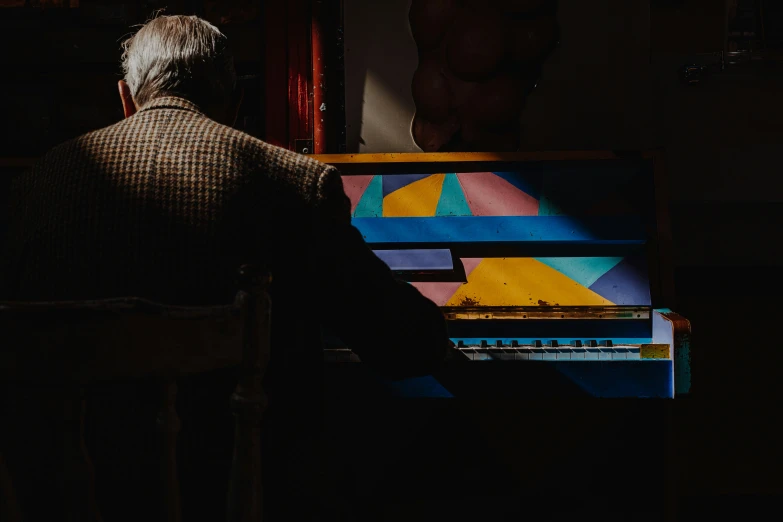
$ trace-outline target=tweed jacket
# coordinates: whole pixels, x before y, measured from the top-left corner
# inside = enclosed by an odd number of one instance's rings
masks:
[[[396,281],[388,268],[372,253],[350,221],[350,204],[336,169],[269,144],[211,120],[195,104],[178,97],[160,97],[128,119],[58,145],[13,183],[0,271],[0,300],[68,300],[137,296],[171,304],[208,304],[233,302],[237,269],[243,262],[265,265],[272,271],[272,352],[264,384],[269,400],[264,430],[270,452],[264,455],[266,496],[287,513],[285,520],[294,520],[291,507],[316,505],[315,501],[301,502],[306,489],[312,500],[321,489],[314,442],[307,442],[308,434],[317,432],[322,364],[322,327],[326,327],[359,354],[363,361],[394,376],[426,374],[449,350],[445,322],[440,310],[409,284]],[[88,438],[98,471],[112,491],[137,491],[121,486],[126,476],[142,476],[154,467],[153,449],[139,447],[134,426],[144,425],[142,412],[125,421],[132,412],[155,411],[158,397],[140,386],[124,392],[96,386],[88,392]],[[194,454],[201,465],[182,471],[183,480],[203,484],[215,481],[209,495],[192,495],[194,516],[223,508],[209,503],[227,472],[231,445],[230,421],[226,398],[233,388],[231,374],[204,381],[180,382],[180,397],[183,401],[183,450]],[[125,497],[116,500],[120,515],[137,506],[136,521],[152,508]],[[209,443],[194,434],[214,428]],[[156,481],[136,478],[134,488]],[[287,476],[307,476],[306,485]],[[137,498],[156,497],[153,488]],[[275,511],[274,503],[267,502],[264,509]],[[105,425],[90,425],[96,418]]]
[[[233,299],[237,267],[246,262],[262,263],[273,271],[273,352],[269,370],[271,380],[303,366],[319,366],[321,359],[321,326],[325,323],[366,361],[392,373],[423,373],[444,356],[448,343],[442,313],[410,285],[396,281],[387,267],[374,256],[350,221],[350,204],[335,168],[267,143],[209,119],[194,103],[179,97],[159,97],[128,119],[56,146],[14,183],[0,282],[5,300],[61,300],[137,296],[174,304],[227,303]]]

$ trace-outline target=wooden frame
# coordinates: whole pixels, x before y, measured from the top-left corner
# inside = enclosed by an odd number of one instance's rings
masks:
[[[265,141],[294,151],[297,140],[312,140],[313,124],[313,100],[309,94],[312,87],[312,64],[310,4],[302,0],[294,2],[265,2],[264,21],[266,42],[265,65]]]

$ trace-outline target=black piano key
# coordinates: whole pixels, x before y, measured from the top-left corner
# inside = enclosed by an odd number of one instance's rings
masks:
[[[605,340],[601,342],[601,345],[607,347],[611,347],[613,346],[613,342],[610,340]]]
[[[574,340],[572,343],[574,347],[579,348],[583,347],[582,346],[582,341],[580,340]]]
[[[557,348],[559,345],[557,340],[552,340],[549,342],[549,346],[553,348]]]
[[[595,340],[589,340],[588,342],[588,346],[592,348],[594,348],[598,346],[597,341]]]
[[[496,343],[496,347],[501,348],[503,347],[502,341],[501,340],[497,340]]]
[[[537,348],[539,348],[543,346],[541,340],[534,340],[533,342],[533,346]]]
[[[487,348],[488,346],[488,342],[486,340],[482,340],[480,344],[481,348]]]
[[[519,346],[519,342],[516,340],[512,340],[511,345],[514,348],[518,348]]]
[[[460,348],[464,348],[465,346],[464,341],[460,340],[459,342],[458,340],[457,347]]]

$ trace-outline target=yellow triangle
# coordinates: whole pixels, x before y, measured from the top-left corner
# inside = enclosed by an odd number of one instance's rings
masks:
[[[531,258],[486,258],[469,275],[468,282],[461,286],[445,305],[449,306],[579,306],[614,305],[604,298],[561,273]]]
[[[383,201],[383,217],[431,217],[435,215],[443,184],[445,174],[434,174],[410,184],[387,195]]]

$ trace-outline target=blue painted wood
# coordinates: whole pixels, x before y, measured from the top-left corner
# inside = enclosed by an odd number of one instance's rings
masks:
[[[431,377],[397,381],[393,384],[379,377],[361,363],[327,364],[325,368],[326,394],[334,396],[388,397],[432,399],[452,396],[459,399],[529,399],[564,398],[672,398],[672,360],[633,360],[579,361],[537,360],[533,361],[488,361],[468,362],[439,371]]]
[[[380,381],[388,395],[397,398],[453,398],[452,394],[439,383],[432,375],[405,379],[396,381],[387,379],[379,378]]]
[[[445,271],[454,269],[451,252],[447,249],[408,249],[406,250],[374,250],[374,252],[391,270],[398,271]]]
[[[359,229],[368,245],[394,245],[399,248],[415,248],[425,246],[433,248],[457,244],[466,245],[494,245],[528,243],[572,245],[640,245],[646,242],[645,229],[641,219],[605,217],[584,217],[576,218],[564,216],[488,216],[472,217],[390,218],[379,219],[369,218],[353,218],[352,223]]]

